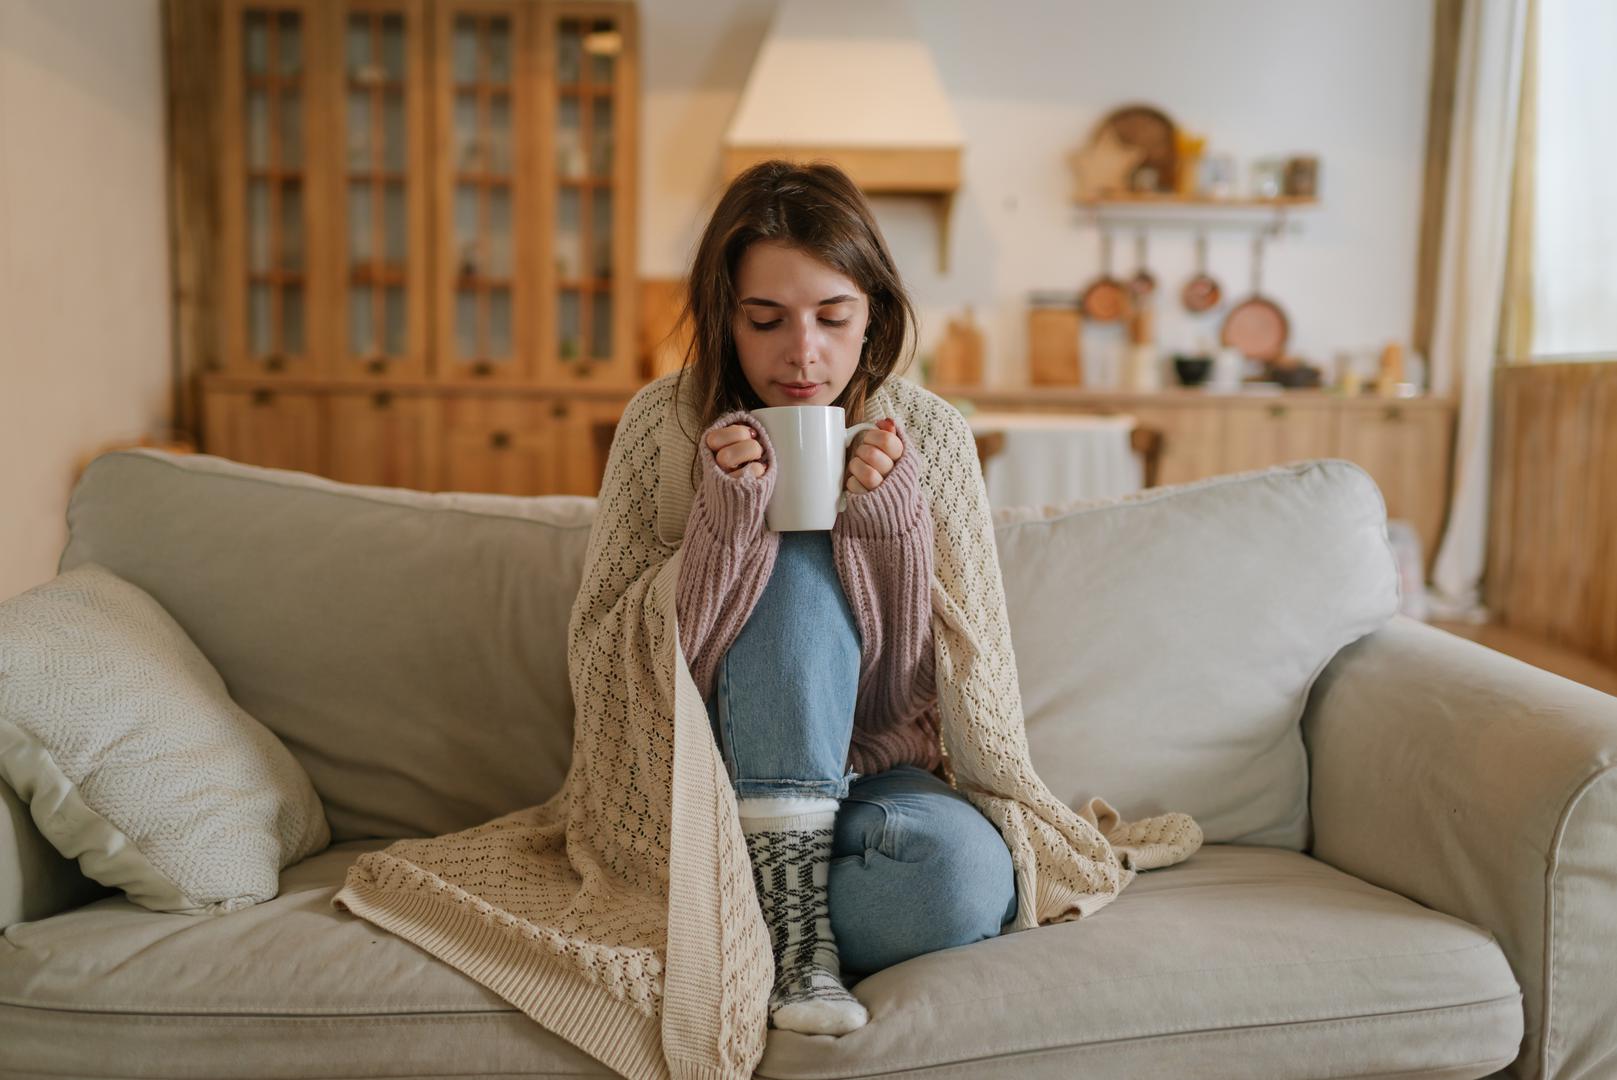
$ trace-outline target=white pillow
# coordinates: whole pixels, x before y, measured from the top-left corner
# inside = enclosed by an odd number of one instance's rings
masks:
[[[1198,821],[1207,843],[1243,843],[1306,850],[1310,842],[1307,756],[1298,721],[1317,675],[1341,648],[1384,624],[1398,608],[1399,582],[1378,487],[1360,467],[1344,461],[1324,459],[1159,489],[1112,501],[996,510],[997,543],[1032,762],[1053,793],[1075,808],[1100,794],[1128,820],[1181,810]]]
[[[232,701],[219,675],[182,629],[150,595],[96,563],[85,563],[0,604],[0,777],[22,797],[42,835],[65,857],[76,858],[85,874],[155,911],[220,915],[275,897],[281,869],[329,846],[330,836],[322,805],[303,769],[276,736]]]

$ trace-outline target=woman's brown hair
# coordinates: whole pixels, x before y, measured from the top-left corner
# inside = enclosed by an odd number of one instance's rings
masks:
[[[843,407],[849,424],[862,420],[867,399],[913,355],[914,308],[864,195],[839,167],[823,160],[800,164],[782,159],[757,163],[736,177],[723,193],[703,233],[690,269],[678,327],[690,327],[690,343],[674,387],[677,395],[688,378],[702,417],[696,432],[686,432],[693,442],[725,412],[764,406],[743,375],[731,327],[739,305],[734,279],[743,254],[753,242],[772,241],[795,248],[837,270],[855,283],[870,301],[866,340],[855,373],[833,404]]]

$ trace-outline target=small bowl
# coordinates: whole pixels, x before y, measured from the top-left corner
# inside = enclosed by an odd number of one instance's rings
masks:
[[[1205,356],[1193,356],[1175,355],[1174,366],[1178,379],[1183,386],[1195,386],[1204,382],[1209,376],[1212,366],[1212,358]]]

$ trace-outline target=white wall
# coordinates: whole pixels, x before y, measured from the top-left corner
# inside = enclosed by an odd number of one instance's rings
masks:
[[[1026,295],[1031,290],[1080,288],[1101,268],[1099,233],[1078,221],[1067,157],[1110,109],[1133,100],[1152,103],[1243,165],[1261,155],[1309,152],[1321,157],[1321,207],[1298,214],[1304,230],[1268,246],[1264,254],[1263,287],[1291,316],[1291,351],[1325,363],[1339,350],[1373,348],[1411,334],[1431,41],[1431,0],[1138,0],[1126,4],[1108,0],[911,0],[918,31],[930,46],[966,137],[964,184],[954,206],[951,270],[939,276],[932,211],[920,200],[876,199],[878,218],[922,313],[921,350],[930,349],[948,316],[970,303],[987,337],[989,382],[1025,384]],[[647,277],[682,274],[719,190],[720,142],[774,8],[770,0],[642,0],[643,107],[640,268]],[[1190,347],[1199,334],[1215,338],[1225,309],[1191,317],[1172,301],[1194,264],[1193,233],[1179,229],[1150,236],[1150,265],[1166,295],[1158,305],[1158,340],[1168,349]],[[1221,231],[1210,235],[1209,263],[1233,302],[1249,291],[1251,246],[1248,233]],[[1113,269],[1125,277],[1135,269],[1132,231],[1114,238]]]
[[[52,578],[65,538],[64,508],[79,460],[109,441],[163,434],[170,413],[168,280],[160,33],[158,0],[0,0],[0,599]]]

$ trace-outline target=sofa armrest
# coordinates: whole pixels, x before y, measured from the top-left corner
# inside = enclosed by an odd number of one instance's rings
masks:
[[[75,860],[65,858],[38,832],[28,806],[4,780],[0,778],[0,930],[20,922],[42,919],[117,891],[86,877]]]
[[[1617,948],[1617,699],[1402,615],[1342,651],[1320,676],[1302,721],[1311,768],[1312,855],[1337,868],[1494,933],[1523,991],[1525,1034],[1513,1071],[1519,1077],[1582,1077],[1602,1074],[1617,1057],[1617,1002],[1610,993]]]

